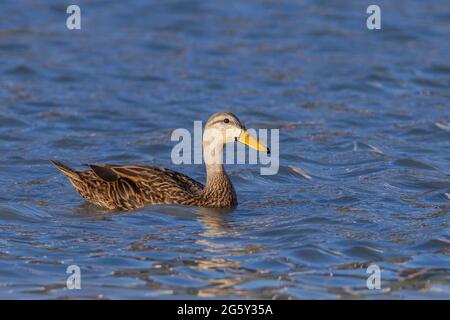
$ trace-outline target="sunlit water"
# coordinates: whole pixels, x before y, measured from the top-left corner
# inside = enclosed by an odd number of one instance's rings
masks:
[[[2,1],[0,7],[0,298],[8,298],[336,298],[450,298],[450,170],[450,55],[450,9],[448,1],[377,1],[382,10],[382,31],[369,31],[366,27],[366,1],[126,1],[79,1],[82,11],[82,31],[66,30],[66,6],[60,1]],[[249,128],[280,128],[280,172],[273,176],[260,176],[258,165],[227,165],[241,204],[230,212],[171,206],[148,207],[134,212],[108,212],[85,204],[65,178],[47,160],[58,159],[74,166],[84,163],[133,163],[171,167],[204,182],[204,168],[200,165],[173,166],[170,158],[172,129],[193,127],[193,120],[206,120],[211,113],[222,110],[234,111]],[[66,267],[77,264],[82,271],[81,290],[66,290]],[[367,267],[373,263],[381,267],[381,291],[366,288]]]

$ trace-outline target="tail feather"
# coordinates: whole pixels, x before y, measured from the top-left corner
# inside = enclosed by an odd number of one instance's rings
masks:
[[[54,160],[50,160],[50,162],[64,174],[70,179],[81,180],[81,178],[77,171],[74,170],[65,165],[58,161]]]

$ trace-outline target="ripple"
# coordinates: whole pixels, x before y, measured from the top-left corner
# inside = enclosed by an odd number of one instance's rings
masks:
[[[429,170],[435,170],[437,169],[432,166],[427,164],[416,160],[410,159],[399,159],[393,162],[393,163],[399,166],[404,167],[420,169]]]
[[[416,175],[412,174],[413,175],[404,175],[397,177],[397,180],[394,184],[401,187],[414,190],[436,191],[448,189],[450,188],[450,181],[446,180],[442,180],[438,178],[432,177],[424,177],[420,175]]]
[[[449,75],[450,73],[450,65],[448,65],[439,63],[437,64],[432,64],[429,68],[428,66],[427,71],[431,74],[440,74]]]
[[[313,248],[303,248],[301,249],[297,249],[290,251],[288,257],[298,263],[306,265],[330,265],[338,263],[342,260],[335,255],[325,251],[321,249]]]
[[[36,74],[36,71],[30,67],[24,65],[20,65],[8,70],[4,73],[10,74],[21,75],[32,75]]]
[[[294,172],[300,176],[308,180],[311,180],[312,178],[306,171],[297,166],[289,166],[292,170]]]
[[[450,125],[449,123],[437,122],[434,124],[439,128],[445,131],[450,132]]]
[[[16,118],[0,115],[0,124],[2,125],[2,129],[6,128],[23,127],[27,125],[25,122]]]
[[[51,217],[50,215],[44,211],[38,209],[30,206],[25,205],[11,204],[6,204],[0,205],[0,220],[4,220],[4,223],[9,222],[19,221],[26,222],[37,222],[45,218]]]
[[[12,53],[22,53],[28,50],[30,45],[18,43],[11,42],[13,43],[6,43],[4,42],[0,44],[0,51],[2,51]]]
[[[434,251],[442,250],[446,250],[450,249],[450,241],[445,239],[430,239],[432,240],[427,240],[413,247],[412,248],[412,249],[419,250],[431,251],[436,250]]]
[[[417,78],[413,80],[416,84],[423,86],[435,88],[448,88],[448,82],[443,81],[443,80],[427,78]]]
[[[189,278],[184,276],[169,275],[157,276],[154,275],[149,278],[152,280],[158,282],[166,286],[178,288],[181,287],[188,288],[192,288],[203,287],[208,285],[208,282]]]
[[[350,248],[344,251],[345,254],[352,257],[360,259],[369,260],[377,260],[381,259],[383,251],[381,250],[366,246],[362,246],[358,245],[359,246],[353,246]]]

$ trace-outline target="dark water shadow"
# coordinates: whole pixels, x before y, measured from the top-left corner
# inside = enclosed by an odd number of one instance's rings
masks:
[[[227,231],[231,231],[233,227],[233,222],[231,214],[236,208],[209,208],[172,205],[148,205],[143,208],[130,211],[121,211],[104,208],[88,202],[83,202],[74,209],[75,214],[84,218],[92,219],[97,221],[102,220],[111,220],[109,217],[115,216],[119,214],[147,214],[151,215],[154,212],[168,216],[197,219],[204,228],[208,230],[207,235],[216,236],[225,235]]]

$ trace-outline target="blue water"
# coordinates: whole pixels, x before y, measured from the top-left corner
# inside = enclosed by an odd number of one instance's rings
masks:
[[[1,0],[0,13],[0,297],[13,299],[86,298],[253,298],[281,299],[404,298],[450,299],[450,41],[450,3],[446,1],[376,1],[382,12],[382,30],[371,31],[366,28],[366,1],[224,1],[76,1],[82,12],[81,30],[66,30],[66,3],[54,0]],[[47,160],[58,159],[76,167],[83,163],[133,163],[171,167],[204,182],[204,168],[200,165],[175,166],[171,161],[171,131],[177,128],[193,129],[193,120],[205,120],[214,112],[224,110],[235,112],[248,128],[280,128],[280,170],[276,176],[260,176],[258,165],[227,165],[241,204],[233,211],[223,214],[204,209],[170,206],[147,207],[133,212],[110,212],[85,204],[66,179]],[[381,268],[381,290],[368,290],[366,268],[373,263]],[[67,266],[78,265],[81,269],[81,290],[66,289]]]

